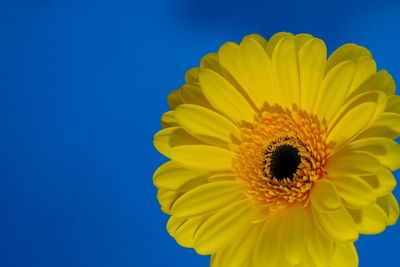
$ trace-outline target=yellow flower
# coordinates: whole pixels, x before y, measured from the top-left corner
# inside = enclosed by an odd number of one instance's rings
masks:
[[[171,160],[159,167],[153,177],[162,211],[170,215],[167,230],[181,246],[193,248],[200,254],[211,255],[211,266],[219,267],[254,266],[350,267],[359,265],[354,243],[360,234],[376,234],[382,232],[386,226],[395,224],[399,214],[399,208],[392,192],[397,182],[391,172],[400,167],[400,146],[393,140],[400,135],[400,97],[395,95],[395,83],[385,70],[377,72],[375,63],[368,49],[354,44],[347,44],[337,49],[328,59],[324,41],[307,34],[277,33],[267,41],[257,34],[246,36],[240,44],[227,42],[217,52],[206,55],[200,62],[200,67],[188,70],[183,87],[169,94],[168,101],[171,109],[162,116],[163,129],[154,136],[154,147]]]

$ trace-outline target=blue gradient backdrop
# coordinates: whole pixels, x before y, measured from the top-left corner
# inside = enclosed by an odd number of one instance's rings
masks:
[[[373,53],[380,68],[386,68],[400,81],[399,53],[400,5],[397,1],[329,1],[261,1],[211,0],[129,1],[47,0],[13,1],[1,0],[0,5],[0,254],[0,266],[4,267],[171,266],[207,266],[209,258],[196,255],[192,250],[179,247],[165,230],[167,218],[159,209],[151,178],[153,172],[165,159],[152,148],[152,136],[159,128],[159,116],[167,110],[166,97],[169,91],[181,86],[185,71],[198,63],[202,55],[215,50],[226,40],[238,41],[246,34],[257,32],[267,37],[278,31],[309,32],[325,40],[330,51],[346,42],[356,42],[369,48]],[[388,228],[384,233],[376,236],[363,236],[357,243],[360,256],[360,266],[398,266],[399,226]],[[400,196],[398,188],[395,195]]]

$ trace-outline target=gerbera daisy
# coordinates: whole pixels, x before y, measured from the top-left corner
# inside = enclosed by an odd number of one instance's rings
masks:
[[[206,55],[200,62],[200,66],[187,71],[184,85],[169,95],[168,100],[171,111],[166,112],[161,118],[163,129],[154,136],[154,146],[164,155],[170,159],[155,172],[153,180],[158,190],[158,199],[164,212],[171,215],[166,228],[181,246],[193,248],[201,255],[211,255],[211,266],[233,267],[238,266],[266,267],[271,266],[335,267],[358,266],[358,258],[354,243],[360,234],[377,234],[396,222],[400,211],[397,202],[391,192],[397,183],[391,171],[400,168],[400,146],[393,140],[400,135],[400,97],[395,95],[395,83],[386,70],[378,71],[370,53],[366,48],[353,44],[345,44],[327,58],[325,42],[308,34],[277,33],[267,41],[257,34],[246,36],[239,45],[228,41],[217,52]]]

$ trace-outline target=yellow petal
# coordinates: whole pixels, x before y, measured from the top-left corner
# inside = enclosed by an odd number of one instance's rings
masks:
[[[348,242],[344,243],[336,243],[335,252],[330,266],[333,267],[357,267],[358,265],[358,255],[353,243],[351,242]]]
[[[173,161],[179,164],[184,167],[202,170],[230,170],[232,166],[232,161],[235,153],[229,150],[213,146],[203,145],[183,145],[171,148],[168,155]]]
[[[175,117],[180,126],[190,134],[207,143],[219,146],[226,146],[230,143],[237,143],[240,138],[240,132],[237,126],[228,119],[221,115],[211,110],[196,105],[184,104],[176,108],[175,113]]]
[[[340,152],[336,153],[329,158],[326,165],[326,170],[328,174],[364,174],[373,173],[379,170],[380,166],[379,161],[369,154],[364,152],[353,151],[349,152]]]
[[[372,174],[364,175],[359,176],[363,179],[363,180],[367,182],[373,190],[375,195],[377,196],[381,196],[385,195],[393,190],[396,186],[396,180],[390,170],[383,166],[381,166],[377,172]]]
[[[329,180],[323,179],[324,180],[319,180],[315,182],[311,192],[311,202],[313,207],[321,211],[332,211],[338,209],[341,205],[341,201],[339,196],[335,188]]]
[[[281,251],[277,245],[278,239],[277,234],[279,227],[280,222],[282,221],[280,217],[271,214],[267,220],[264,224],[263,228],[258,238],[254,251],[253,261],[255,266],[271,267],[275,267],[277,266]]]
[[[245,187],[242,182],[234,181],[221,181],[219,182],[207,183],[199,186],[185,193],[176,201],[172,207],[172,214],[177,217],[188,217],[200,215],[211,212],[226,206],[233,201],[242,198]]]
[[[198,253],[203,255],[206,254],[212,254],[228,246],[232,240],[233,240],[239,235],[250,227],[252,219],[255,215],[255,211],[249,204],[247,199],[237,201],[226,207],[218,211],[202,224],[195,235],[195,248]]]
[[[201,179],[207,181],[208,177],[207,172],[203,171],[198,171],[190,169],[183,168],[172,161],[169,161],[159,167],[153,176],[153,181],[157,188],[161,188],[170,189],[178,191],[182,191],[182,187],[183,189],[187,183],[197,179]]]
[[[211,109],[213,108],[211,106],[205,97],[199,86],[200,85],[186,84],[181,87],[180,92],[180,97],[183,103],[188,104],[193,104],[205,107]]]
[[[369,91],[355,96],[347,99],[345,104],[340,109],[329,124],[328,129],[332,129],[342,118],[346,114],[354,108],[361,104],[371,102],[376,104],[375,112],[372,116],[369,125],[375,121],[382,113],[385,109],[387,102],[387,97],[384,93],[377,91]]]
[[[332,212],[320,212],[314,209],[313,214],[315,220],[323,231],[330,237],[335,240],[344,242],[347,241],[354,241],[358,239],[358,231],[354,222],[347,210],[342,207]]]
[[[387,224],[389,225],[393,225],[396,223],[399,216],[399,205],[396,199],[392,193],[390,193],[386,195],[381,197],[377,199],[377,204],[385,213],[387,217]]]
[[[388,113],[384,112],[386,113],[382,113],[380,117],[365,131],[359,135],[359,139],[363,138],[374,137],[385,137],[390,139],[394,139],[400,136],[400,114],[394,113]]]
[[[353,139],[368,126],[375,112],[376,104],[369,102],[358,105],[345,114],[343,116],[329,133],[327,138],[327,142],[333,141],[338,146]]]
[[[179,130],[179,127],[171,127],[158,131],[154,137],[153,144],[156,149],[162,154],[167,156],[171,147],[170,144],[171,134],[175,131]]]
[[[298,54],[298,60],[300,75],[301,100],[300,103],[301,108],[311,113],[313,110],[321,83],[324,76],[324,72],[326,61],[326,55],[327,53],[325,44],[322,40],[314,38],[314,39],[308,41],[303,45]]]
[[[213,266],[224,267],[228,266],[231,267],[242,267],[248,265],[244,265],[249,256],[252,257],[253,249],[255,245],[255,242],[260,234],[263,224],[259,223],[251,226],[249,230],[243,233],[232,245],[228,247],[221,253],[218,252],[217,254],[221,254],[218,260],[218,265],[215,261]]]
[[[371,54],[368,49],[365,48],[352,43],[348,43],[340,47],[334,51],[328,59],[327,65],[326,72],[328,72],[337,65],[344,61],[348,60],[355,61],[359,58],[362,57],[372,57]]]
[[[182,224],[188,220],[189,219],[183,218],[179,218],[172,216],[171,216],[168,221],[167,224],[167,229],[168,233],[173,237],[176,231]]]
[[[314,113],[318,115],[321,118],[325,118],[328,123],[339,110],[344,103],[347,96],[354,76],[355,66],[354,62],[348,61],[344,61],[336,66],[330,71],[326,75],[322,82],[320,91],[318,95],[317,102],[314,108]]]
[[[384,93],[389,96],[394,95],[396,90],[396,86],[394,81],[391,75],[385,70],[381,70],[367,80],[360,86],[352,92],[351,96],[354,96],[361,93],[374,90],[377,91]]]
[[[285,38],[289,38],[294,36],[293,35],[292,33],[284,32],[279,32],[275,34],[274,34],[268,41],[266,48],[266,50],[270,58],[272,58],[272,56],[279,41]]]
[[[330,239],[326,237],[324,233],[321,232],[313,220],[309,220],[312,222],[308,228],[309,229],[308,234],[308,240],[306,248],[307,252],[311,259],[315,264],[317,266],[328,266],[332,258],[334,250],[334,242]],[[308,267],[305,264],[304,267]]]
[[[376,72],[376,64],[374,60],[370,57],[368,56],[364,56],[366,57],[361,57],[356,60],[355,70],[355,74],[353,80],[353,81],[349,90],[349,95],[353,92],[358,88],[365,82],[370,78],[373,77]]]
[[[392,77],[387,71],[383,70],[377,72],[370,77],[366,80],[349,94],[348,99],[350,99],[364,93],[371,92],[378,92],[384,94],[387,98],[387,96],[391,96],[395,93],[396,89],[396,86],[394,82]]]
[[[230,118],[235,122],[239,122],[243,121],[252,122],[254,118],[255,114],[254,110],[250,105],[248,101],[242,96],[236,88],[225,79],[217,73],[209,69],[205,69],[200,72],[200,76],[199,76],[201,88],[204,94],[213,107],[214,107],[223,114]]]
[[[182,194],[183,193],[172,190],[164,189],[162,188],[158,190],[157,197],[159,203],[160,203],[162,211],[168,214],[172,213],[171,212],[171,207],[174,203]]]
[[[364,207],[370,205],[376,201],[376,196],[374,192],[367,182],[361,178],[357,176],[349,174],[341,174],[337,175],[330,175],[329,179],[336,188],[341,198],[347,203],[349,207]]]
[[[294,40],[291,38],[284,38],[279,41],[276,47],[272,56],[273,75],[276,87],[276,88],[280,89],[276,91],[277,96],[277,100],[282,107],[291,108],[294,103],[299,108],[300,98],[300,85],[298,65],[296,48]]]
[[[356,224],[358,231],[363,234],[376,234],[380,233],[385,230],[387,223],[387,217],[383,209],[376,204],[372,204],[372,205],[365,207],[361,209],[348,209],[349,212],[353,219]]]
[[[175,109],[178,105],[182,104],[182,102],[180,98],[180,90],[173,90],[168,96],[168,104],[171,110]]]
[[[321,266],[315,263],[315,259],[312,259],[311,256],[306,253],[302,260],[301,264],[300,264],[295,267],[316,267]],[[323,266],[329,266],[327,265],[320,265]]]
[[[295,42],[297,52],[301,51],[300,50],[305,44],[306,43],[312,39],[314,39],[315,38],[311,35],[306,33],[299,33],[301,34],[296,34],[293,38],[293,39]]]
[[[387,167],[393,171],[400,168],[400,145],[396,142],[390,139],[381,137],[373,137],[357,140],[345,145],[343,148],[344,151],[363,151],[369,153],[379,160],[381,164]]]
[[[243,40],[252,39],[256,41],[260,44],[263,49],[265,49],[267,45],[267,42],[261,35],[253,33],[253,34],[248,35],[243,38]]]
[[[298,264],[302,259],[304,255],[304,250],[306,242],[306,216],[304,208],[302,205],[298,204],[288,208],[285,212],[284,217],[279,227],[278,238],[281,242],[279,245],[283,255],[289,263],[294,264]]]
[[[239,48],[238,44],[231,42],[227,42],[222,45],[218,51],[219,61],[222,67],[242,86],[245,86],[244,81],[241,72],[240,64],[238,64],[239,58],[238,60],[239,54]]]
[[[193,247],[194,243],[194,236],[196,233],[199,227],[207,218],[208,217],[194,217],[196,218],[191,218],[187,220],[178,227],[175,232],[173,236],[176,240],[178,244],[184,247],[190,248]]]
[[[241,82],[242,86],[246,89],[246,92],[256,107],[260,109],[267,103],[272,104],[277,103],[275,93],[275,89],[272,82],[272,78],[271,61],[267,54],[261,45],[256,41],[254,39],[248,38],[241,43],[239,53],[239,59],[242,67],[241,70],[243,74],[244,81]]]
[[[153,144],[158,151],[163,155],[168,156],[171,148],[177,146],[193,144],[202,144],[202,142],[190,135],[181,128],[179,127],[171,127],[158,131],[154,137]]]

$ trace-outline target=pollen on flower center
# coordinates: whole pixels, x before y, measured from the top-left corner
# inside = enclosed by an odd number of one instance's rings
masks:
[[[292,179],[294,175],[298,169],[300,162],[301,164],[301,159],[297,148],[290,145],[281,145],[275,148],[275,149],[272,153],[270,161],[271,161],[270,166],[269,166],[272,174],[276,179],[281,180],[284,178]]]
[[[303,111],[290,110],[276,107],[267,107],[258,115],[258,120],[251,125],[245,125],[242,129],[242,141],[240,145],[239,152],[233,163],[233,169],[239,179],[246,181],[249,186],[247,194],[250,198],[262,203],[270,208],[278,206],[284,206],[288,203],[301,202],[306,203],[311,188],[315,181],[325,176],[324,168],[327,158],[332,151],[332,144],[326,144],[327,127],[325,123],[320,122],[316,116],[312,116]]]

